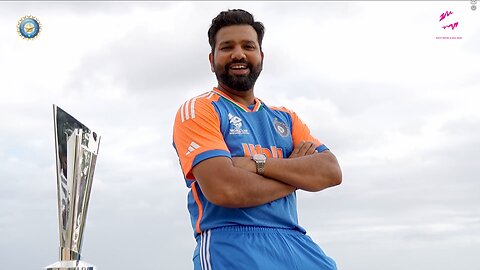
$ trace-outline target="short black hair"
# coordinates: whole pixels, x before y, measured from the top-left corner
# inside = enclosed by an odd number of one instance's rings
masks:
[[[208,31],[208,35],[209,43],[213,54],[216,42],[216,35],[219,30],[223,27],[234,25],[249,25],[253,27],[257,34],[258,41],[261,51],[263,36],[264,36],[265,28],[263,24],[259,21],[255,21],[253,15],[246,11],[241,9],[230,9],[227,11],[223,11],[214,18],[210,27]]]

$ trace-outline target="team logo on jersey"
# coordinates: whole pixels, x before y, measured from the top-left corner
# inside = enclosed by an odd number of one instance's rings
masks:
[[[228,118],[232,128],[230,128],[230,133],[228,134],[239,135],[247,135],[249,134],[249,130],[247,129],[242,129],[242,119],[237,116],[235,116],[230,113],[228,114]]]
[[[275,129],[279,135],[280,134],[282,137],[286,137],[290,134],[289,129],[287,126],[284,122],[279,122],[277,118],[275,118],[274,121],[274,125]]]

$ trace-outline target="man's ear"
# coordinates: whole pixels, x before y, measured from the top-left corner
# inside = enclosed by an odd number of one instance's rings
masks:
[[[264,55],[263,51],[261,51],[261,56],[263,62],[264,59]]]
[[[214,65],[214,61],[213,57],[214,59],[213,53],[209,53],[209,59],[212,73],[213,72],[215,72]]]

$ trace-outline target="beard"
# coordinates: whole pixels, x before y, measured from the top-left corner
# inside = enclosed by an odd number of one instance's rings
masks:
[[[262,71],[263,61],[259,65],[254,66],[246,61],[235,61],[228,64],[223,67],[219,65],[215,65],[215,74],[219,82],[232,89],[238,91],[242,92],[247,91],[253,88],[257,79]],[[229,74],[229,70],[231,65],[236,64],[240,64],[246,64],[250,72],[245,75],[233,75]]]

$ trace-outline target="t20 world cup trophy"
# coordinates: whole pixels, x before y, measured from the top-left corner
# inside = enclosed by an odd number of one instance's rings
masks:
[[[53,104],[54,114],[55,145],[56,151],[57,187],[60,249],[60,261],[46,267],[47,270],[95,270],[95,266],[89,264],[81,260],[81,251],[83,235],[95,166],[98,153],[100,138],[97,134],[57,106]]]

